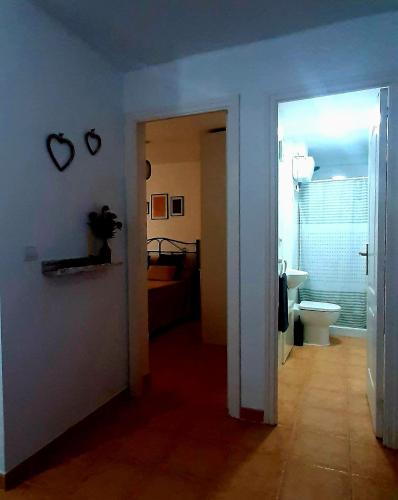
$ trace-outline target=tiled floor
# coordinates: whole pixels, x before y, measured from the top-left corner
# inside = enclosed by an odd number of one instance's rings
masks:
[[[382,448],[372,436],[364,392],[365,347],[359,339],[337,339],[330,348],[298,347],[280,372],[280,424],[277,428],[239,422],[228,417],[225,410],[226,390],[226,353],[223,347],[201,345],[196,324],[177,328],[154,340],[151,347],[151,359],[153,374],[153,390],[139,401],[120,400],[77,429],[53,451],[44,470],[16,489],[0,496],[12,499],[36,499],[171,500],[222,500],[293,499],[297,500],[360,499],[398,499],[396,455]]]
[[[313,346],[295,347],[288,361],[279,371],[279,424],[291,429],[291,441],[279,498],[366,499],[398,499],[398,454],[382,447],[373,434],[366,396],[366,344],[362,338],[334,337],[330,347],[317,347]]]

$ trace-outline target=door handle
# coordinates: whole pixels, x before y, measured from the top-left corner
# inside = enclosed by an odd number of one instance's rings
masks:
[[[364,252],[359,251],[359,255],[362,256],[366,257],[366,275],[368,275],[368,271],[369,257],[369,251],[368,253],[369,248],[369,244],[366,244],[366,251]]]

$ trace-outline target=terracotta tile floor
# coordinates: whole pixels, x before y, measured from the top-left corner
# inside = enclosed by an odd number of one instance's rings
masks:
[[[279,425],[291,429],[291,439],[284,469],[279,499],[398,499],[398,454],[383,447],[373,435],[366,395],[366,342],[360,338],[334,337],[330,347],[307,346],[294,348],[287,362],[279,371]]]
[[[381,447],[372,434],[365,395],[365,345],[358,339],[336,339],[330,348],[296,347],[287,363],[280,369],[280,426],[274,427],[239,422],[226,415],[226,353],[223,347],[201,345],[197,324],[181,326],[154,339],[151,345],[152,391],[138,401],[122,398],[73,431],[52,452],[45,467],[12,492],[0,493],[0,498],[21,499],[60,499],[149,500],[232,499],[246,500],[265,499],[325,500],[332,499],[398,499],[396,454]]]

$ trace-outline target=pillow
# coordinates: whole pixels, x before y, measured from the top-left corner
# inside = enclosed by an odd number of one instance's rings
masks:
[[[152,254],[148,252],[147,261],[147,267],[148,269],[150,265],[156,265],[158,260],[158,255],[154,254]]]
[[[148,269],[148,279],[156,281],[170,281],[175,279],[176,272],[177,270],[176,266],[165,266],[167,265],[160,266],[156,266],[150,265]]]
[[[175,266],[176,268],[176,277],[180,277],[179,276],[183,271],[186,254],[168,254],[164,253],[159,255],[158,259],[156,264],[159,266]]]

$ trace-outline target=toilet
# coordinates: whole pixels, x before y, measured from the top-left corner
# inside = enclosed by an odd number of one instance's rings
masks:
[[[298,306],[300,318],[304,326],[304,343],[309,344],[324,346],[330,345],[329,332],[329,327],[337,321],[340,315],[341,307],[336,304],[320,302],[306,301],[302,301]]]

